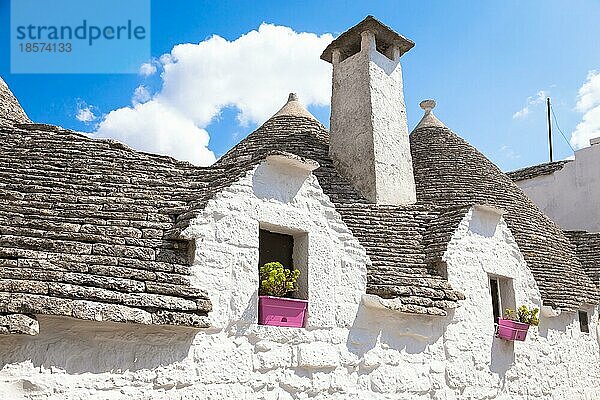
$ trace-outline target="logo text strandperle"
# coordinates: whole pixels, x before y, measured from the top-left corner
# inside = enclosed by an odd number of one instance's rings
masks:
[[[47,40],[51,41],[60,40],[74,40],[72,39],[87,40],[89,46],[96,40],[104,39],[107,40],[133,39],[142,40],[146,39],[146,31],[145,27],[140,25],[134,26],[132,21],[128,19],[126,25],[107,25],[102,27],[95,25],[88,25],[88,21],[84,19],[81,24],[74,28],[68,25],[58,26],[51,25],[47,26],[32,25],[16,27],[16,38],[19,40],[35,40],[42,41]]]

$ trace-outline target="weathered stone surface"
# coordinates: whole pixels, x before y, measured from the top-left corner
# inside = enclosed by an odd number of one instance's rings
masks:
[[[600,297],[597,290],[590,279],[585,273],[569,241],[557,225],[550,221],[512,181],[509,177],[474,148],[446,127],[428,128],[418,128],[411,133],[411,145],[417,189],[418,204],[446,208],[453,208],[477,204],[491,206],[505,211],[503,216],[539,286],[546,305],[569,311],[576,311],[583,303],[596,304]]]
[[[205,292],[190,287],[188,243],[176,234],[167,237],[165,231],[174,231],[177,216],[187,211],[192,200],[209,185],[213,177],[190,165],[165,157],[140,153],[113,141],[90,139],[82,135],[50,125],[30,123],[2,81],[0,97],[3,101],[0,111],[0,291],[15,295],[4,297],[0,309],[70,316],[79,318],[151,322],[150,312],[160,309],[167,311],[170,305],[194,314],[189,318],[170,318],[183,323],[189,320],[195,327],[199,324],[195,314],[205,315],[211,307]],[[79,300],[93,302],[95,310],[88,316]],[[120,315],[117,306],[122,306],[136,315]],[[149,296],[143,297],[130,295],[144,292]],[[136,316],[140,312],[149,313],[143,318]],[[146,282],[155,282],[150,284],[150,291],[146,292]],[[137,306],[125,306],[126,299]],[[14,113],[14,119],[3,114]]]
[[[14,334],[37,335],[39,332],[39,325],[37,321],[34,316],[25,315],[21,314],[8,314],[6,315],[0,315],[0,334]]]
[[[206,328],[210,327],[210,320],[205,316],[191,313],[187,313],[168,311],[160,310],[152,314],[152,321],[154,324],[165,325],[181,325],[199,328]]]
[[[352,39],[342,37],[331,43],[323,54],[329,54],[333,69],[333,79],[331,105],[330,153],[336,168],[372,203],[388,205],[408,205],[416,202],[416,195],[406,116],[399,45],[411,42],[399,39],[384,44],[389,52],[387,58],[376,49],[382,45],[382,33],[387,31],[379,26],[377,44],[375,31],[366,30],[350,35]],[[380,23],[368,16],[354,28],[358,31]],[[344,55],[355,49],[361,50],[347,59]]]
[[[600,290],[600,233],[594,233],[578,231],[565,231],[565,235],[569,238],[571,242],[575,247],[577,255],[585,271]]]
[[[133,293],[123,297],[123,303],[127,305],[148,308],[156,308],[168,310],[189,311],[194,311],[198,310],[198,304],[194,301],[172,296],[144,293]]]
[[[184,297],[189,298],[207,298],[208,294],[205,290],[201,290],[193,287],[180,285],[171,284],[159,282],[146,282],[146,291],[150,293],[164,294]]]
[[[107,304],[89,301],[79,300],[75,300],[72,304],[72,312],[71,316],[82,319],[100,321],[123,322],[127,323],[152,324],[152,317],[150,313],[141,309],[115,304]]]
[[[31,122],[16,98],[2,78],[0,76],[0,124],[4,121],[11,123],[17,122],[18,123],[26,123]]]
[[[507,174],[512,180],[516,182],[535,178],[540,176],[547,175],[551,174],[562,169],[565,165],[573,160],[561,160],[553,162],[546,163],[524,168],[507,173]]]

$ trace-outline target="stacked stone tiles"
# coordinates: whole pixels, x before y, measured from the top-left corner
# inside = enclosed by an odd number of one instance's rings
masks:
[[[209,168],[198,168],[171,158],[136,152],[117,142],[92,139],[60,128],[3,118],[0,127],[0,316],[50,314],[96,320],[205,327],[210,304],[206,292],[189,285],[189,244],[180,234],[214,194],[227,187],[273,152],[285,152],[316,161],[321,165],[314,173],[320,184],[369,255],[367,293],[400,300],[405,312],[442,315],[464,297],[451,288],[438,265],[454,230],[472,204],[488,204],[508,211],[505,217],[539,285],[546,304],[571,311],[583,302],[596,303],[598,295],[562,232],[544,216],[508,178],[476,150],[445,128],[422,128],[412,134],[411,143],[419,203],[411,207],[389,207],[370,205],[336,170],[329,156],[328,131],[316,120],[302,116],[280,115],[274,116]]]
[[[425,261],[430,265],[435,265],[439,266],[446,251],[452,236],[467,213],[471,205],[461,206],[444,209],[438,209],[435,217],[429,222],[423,239],[423,243],[425,254]]]
[[[92,320],[207,327],[206,314],[212,308],[206,292],[190,286],[189,275],[189,242],[166,234],[173,228],[177,216],[186,210],[195,193],[205,191],[212,176],[209,172],[169,158],[136,152],[117,142],[96,140],[55,127],[37,124],[5,124],[0,126],[0,313],[52,314]]]
[[[367,293],[374,294],[387,298],[398,298],[402,303],[402,310],[406,312],[437,315],[446,315],[445,309],[455,307],[462,294],[455,292],[434,266],[426,261],[429,249],[423,245],[429,222],[437,218],[438,212],[430,211],[430,207],[389,207],[370,204],[337,172],[329,155],[328,131],[314,119],[296,116],[282,115],[273,117],[217,161],[214,167],[226,170],[238,170],[240,165],[257,163],[273,150],[282,151],[317,161],[320,167],[313,172],[317,178],[323,190],[335,205],[343,220],[365,248],[371,261],[367,275]],[[451,235],[444,235],[441,243],[436,243],[438,251],[444,251]],[[438,225],[453,231],[446,221]],[[459,221],[451,221],[457,226]]]
[[[26,123],[31,122],[16,98],[10,90],[4,81],[0,76],[0,124],[17,123]]]
[[[553,162],[541,164],[524,168],[507,173],[507,174],[514,182],[525,180],[532,179],[540,176],[549,175],[563,168],[565,164],[573,160],[562,160]]]
[[[16,334],[35,335],[39,333],[39,326],[36,316],[20,314],[8,314],[6,315],[0,315],[0,334]]]
[[[593,233],[582,231],[565,231],[565,235],[569,238],[575,247],[579,259],[585,271],[600,290],[600,233]]]
[[[445,207],[468,206],[474,204],[488,205],[505,210],[504,218],[539,286],[544,304],[560,309],[571,311],[575,310],[583,303],[594,304],[598,302],[598,292],[591,280],[585,273],[569,241],[557,225],[550,221],[508,177],[473,147],[445,127],[415,129],[411,135],[411,146],[417,190],[418,204],[434,207]]]
[[[456,307],[456,302],[465,298],[462,294],[454,290],[436,268],[436,264],[428,261],[429,250],[426,243],[435,235],[432,230],[445,232],[452,230],[451,225],[455,228],[460,220],[454,224],[446,219],[440,221],[437,213],[422,207],[383,206],[379,205],[351,204],[336,206],[344,221],[365,248],[371,262],[367,272],[368,283],[367,292],[381,297],[398,299],[401,305],[396,308],[400,311],[423,314],[446,315],[446,309]],[[445,235],[434,242],[436,251],[444,252],[450,237]],[[463,210],[462,217],[467,212]]]

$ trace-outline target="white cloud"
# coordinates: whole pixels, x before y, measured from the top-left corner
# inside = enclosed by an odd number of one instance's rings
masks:
[[[576,106],[577,111],[581,112],[585,112],[599,105],[600,105],[600,72],[593,70],[588,72],[586,81],[578,91],[578,97],[577,101]]]
[[[526,105],[520,110],[514,113],[512,117],[514,119],[519,119],[524,118],[530,114],[532,108],[537,105],[544,103],[549,93],[544,90],[539,90],[535,96],[529,96],[526,100]]]
[[[262,122],[276,112],[283,104],[289,92],[296,92],[306,105],[328,105],[330,100],[331,80],[331,66],[319,59],[321,52],[333,38],[330,34],[298,33],[287,27],[268,24],[263,25],[231,42],[216,35],[198,44],[181,44],[174,47],[171,52],[160,57],[163,70],[161,76],[163,85],[161,90],[145,102],[141,100],[148,90],[138,88],[132,99],[134,106],[118,109],[106,115],[99,125],[95,136],[110,137],[122,141],[135,148],[165,154],[200,165],[207,165],[215,161],[214,154],[207,148],[209,136],[205,129],[224,107],[234,106],[239,110],[238,119],[241,124]]]
[[[148,152],[171,155],[179,159],[199,165],[207,165],[214,162],[214,155],[208,148],[209,135],[205,130],[198,127],[188,118],[178,111],[162,103],[154,101],[118,109],[110,112],[99,126],[95,136],[115,138],[139,150]]]
[[[571,135],[570,144],[577,149],[589,146],[590,139],[600,137],[600,71],[590,71],[587,76],[586,80],[579,90],[575,109],[583,114],[582,120],[575,128]]]
[[[132,97],[132,104],[135,105],[140,103],[144,103],[150,100],[151,96],[149,90],[143,85],[141,85],[136,88]]]
[[[512,118],[515,119],[520,119],[526,117],[528,114],[529,116],[530,111],[528,106],[527,106],[522,109],[514,113]]]
[[[577,95],[577,103],[574,109],[583,114],[581,121],[575,128],[571,135],[571,145],[576,148],[579,149],[590,145],[590,139],[600,137],[600,71],[589,71],[586,80],[581,87]]]
[[[157,72],[157,68],[154,62],[150,62],[152,63],[145,63],[140,66],[139,70],[139,74],[146,77],[154,74]]]
[[[86,102],[78,101],[77,107],[77,111],[75,117],[78,121],[88,124],[92,122],[98,118],[94,113],[93,110],[94,107],[86,104]]]

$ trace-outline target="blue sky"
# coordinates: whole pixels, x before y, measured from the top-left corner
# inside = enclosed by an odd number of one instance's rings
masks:
[[[442,1],[316,2],[302,1],[245,3],[229,1],[213,2],[174,0],[153,0],[152,5],[152,56],[157,58],[172,51],[176,44],[201,42],[216,34],[230,42],[266,23],[288,27],[297,32],[310,32],[325,41],[324,34],[337,35],[371,14],[416,43],[416,47],[402,58],[409,126],[413,128],[423,114],[417,105],[422,99],[433,98],[437,101],[436,115],[449,127],[476,147],[504,170],[545,162],[547,158],[546,118],[544,105],[534,100],[541,90],[552,98],[560,127],[568,138],[585,115],[585,109],[576,109],[579,91],[586,81],[589,72],[600,68],[600,2],[580,0],[566,1]],[[10,74],[9,52],[9,0],[0,0],[1,47],[0,74],[9,85],[33,121],[51,123],[91,133],[110,111],[131,106],[133,92],[141,85],[153,96],[161,93],[162,82],[160,71],[148,77],[137,74]],[[221,106],[213,118],[199,127],[210,135],[209,149],[218,157],[262,122],[264,110],[246,110],[240,120],[238,105]],[[226,72],[254,84],[257,99],[246,93],[243,101],[261,102],[273,86],[245,70],[243,59]],[[565,158],[573,153],[555,127],[555,159]],[[320,103],[315,93],[315,100],[309,108],[325,125],[329,125],[329,107]],[[79,109],[89,106],[97,119],[84,124],[75,117]],[[280,107],[288,95],[284,85],[277,84],[278,93],[268,93]],[[207,90],[197,94],[197,102],[210,101],[211,92]],[[513,116],[527,105],[529,99],[528,114],[518,118]],[[283,51],[277,64],[286,69]]]

